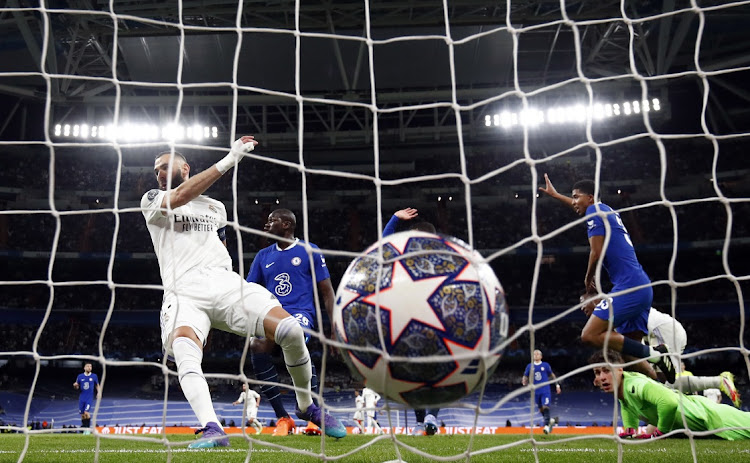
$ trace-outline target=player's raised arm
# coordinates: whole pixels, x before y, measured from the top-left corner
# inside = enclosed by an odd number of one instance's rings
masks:
[[[538,187],[539,191],[544,193],[553,198],[556,199],[565,205],[571,208],[574,208],[574,202],[572,198],[559,193],[554,186],[549,178],[547,173],[545,173],[544,176],[546,184],[545,187]]]
[[[234,142],[228,154],[211,168],[205,170],[191,177],[189,176],[190,166],[185,162],[172,164],[172,170],[179,169],[181,176],[186,180],[170,191],[169,195],[165,195],[161,205],[162,208],[167,208],[168,204],[173,209],[184,205],[202,194],[225,173],[241,161],[244,155],[252,151],[258,143],[253,136],[243,136]],[[156,160],[155,171],[157,178],[161,175],[168,176],[171,154],[166,154]]]

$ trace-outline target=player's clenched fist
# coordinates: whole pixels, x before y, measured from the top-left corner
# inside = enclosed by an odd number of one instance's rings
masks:
[[[232,144],[230,152],[221,160],[216,163],[216,167],[219,172],[223,174],[240,162],[245,155],[253,150],[258,143],[253,136],[243,136],[238,139]]]

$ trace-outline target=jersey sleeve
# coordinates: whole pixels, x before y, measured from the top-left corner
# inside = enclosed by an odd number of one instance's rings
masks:
[[[396,229],[397,226],[400,221],[400,219],[395,215],[393,215],[388,222],[385,227],[382,234],[384,238],[395,233]]]
[[[98,376],[95,374],[91,374],[93,375],[94,383],[95,385],[99,385],[99,383]]]
[[[586,212],[587,216],[586,221],[588,237],[590,238],[593,236],[605,236],[606,230],[602,217],[595,215],[597,211],[596,205],[592,205],[588,207]]]
[[[524,376],[528,377],[530,373],[531,365],[532,364],[528,364],[525,369],[524,373],[523,377]]]
[[[639,414],[633,410],[621,401],[620,402],[620,408],[621,416],[624,428],[638,428],[640,421]]]
[[[244,403],[245,395],[244,393],[240,393],[240,394],[237,400],[238,403]]]
[[[262,263],[261,264],[263,254],[261,250],[255,257],[252,263],[246,279],[247,282],[256,283],[265,287],[265,283],[261,269]]]
[[[317,283],[326,279],[330,279],[330,275],[325,259],[324,254],[315,252],[311,255],[314,261],[315,277]],[[319,250],[318,246],[311,244],[311,247],[317,250]]]
[[[156,223],[167,218],[162,214],[161,207],[166,191],[162,191],[157,189],[152,189],[143,195],[140,206],[147,223],[152,224]]]
[[[545,365],[547,369],[548,373],[548,377],[554,375],[553,371],[549,363],[545,362]]]

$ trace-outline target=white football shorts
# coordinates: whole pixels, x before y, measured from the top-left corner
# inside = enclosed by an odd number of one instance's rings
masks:
[[[162,342],[165,354],[172,356],[170,336],[177,327],[190,326],[204,346],[211,327],[242,336],[265,336],[263,322],[268,312],[274,307],[281,306],[277,298],[262,286],[245,281],[240,275],[226,268],[193,268],[181,276],[175,288],[165,288],[160,320]]]
[[[670,322],[660,324],[652,329],[648,336],[648,342],[650,346],[655,347],[661,344],[665,344],[669,346],[670,352],[677,353],[682,353],[686,347],[687,343],[687,335],[683,326],[678,323],[674,323],[670,321]]]

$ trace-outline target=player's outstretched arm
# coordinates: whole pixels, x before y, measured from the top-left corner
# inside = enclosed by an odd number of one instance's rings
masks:
[[[572,209],[574,208],[573,199],[570,197],[561,194],[557,191],[546,173],[545,172],[544,176],[546,184],[545,187],[538,187],[539,191],[544,193],[553,198],[559,201]]]
[[[166,209],[168,204],[173,209],[186,204],[197,197],[202,194],[226,172],[237,164],[248,153],[253,150],[258,143],[253,136],[243,136],[234,142],[229,153],[211,168],[205,170],[191,177],[176,188],[170,191],[169,196],[165,196],[161,206]]]

